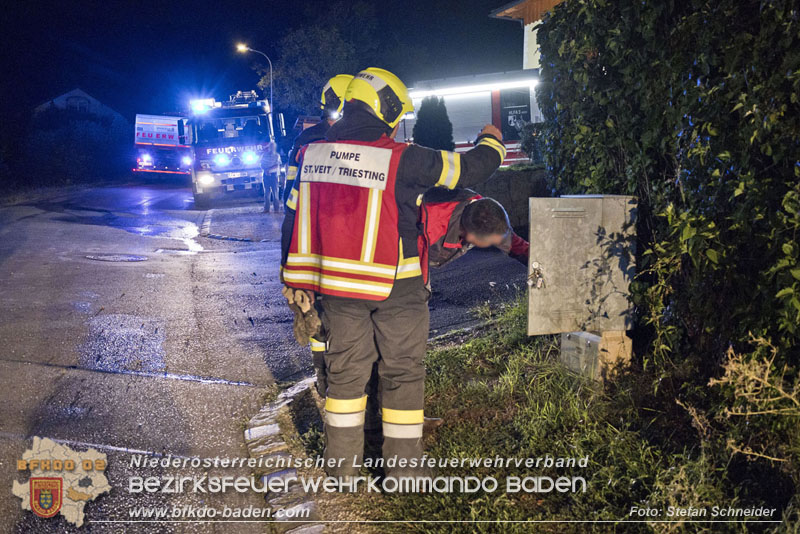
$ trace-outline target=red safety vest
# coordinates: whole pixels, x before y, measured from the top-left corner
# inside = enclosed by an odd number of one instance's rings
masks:
[[[400,157],[408,145],[383,136],[372,142],[351,141],[315,142],[305,147],[300,165],[298,198],[295,222],[287,259],[283,269],[284,282],[291,287],[314,291],[321,294],[379,301],[387,299],[396,279],[421,274],[418,257],[403,259],[398,228],[398,209],[395,194],[395,184]]]

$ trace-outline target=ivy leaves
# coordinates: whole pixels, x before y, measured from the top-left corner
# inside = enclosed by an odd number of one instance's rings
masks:
[[[639,196],[642,216],[640,237],[652,256],[671,255],[681,266],[678,275],[649,271],[640,277],[641,290],[661,279],[682,289],[663,293],[666,302],[648,304],[684,312],[658,324],[698,324],[713,334],[691,349],[700,353],[732,342],[747,345],[749,331],[766,334],[785,350],[798,346],[796,299],[800,298],[796,244],[798,228],[793,188],[800,178],[800,48],[795,9],[789,0],[762,2],[737,0],[670,2],[571,0],[558,5],[545,18],[537,33],[543,57],[538,97],[546,121],[543,128],[546,164],[560,193],[634,194]],[[696,311],[704,308],[691,303],[704,299],[719,302],[744,321],[731,322],[728,316]],[[672,335],[676,347],[685,345],[688,339]],[[719,293],[722,288],[738,288],[727,296]]]
[[[654,379],[653,396],[670,387],[672,396],[690,397],[710,414],[725,414],[725,406],[744,402],[734,390],[709,391],[709,381],[724,372],[720,365],[731,351],[769,371],[780,370],[779,379],[800,383],[800,140],[800,39],[797,0],[700,0],[643,2],[639,0],[570,0],[553,7],[539,27],[537,38],[543,55],[537,97],[545,119],[542,130],[545,163],[558,193],[635,194],[639,199],[639,275],[630,288],[646,335],[636,341],[647,348],[640,361]],[[722,415],[714,423],[722,452],[730,442],[748,443],[733,454],[757,451],[757,458],[790,457],[793,480],[800,480],[800,441],[796,419],[728,421]],[[755,338],[774,348],[768,361],[756,350]],[[718,465],[726,466],[729,458],[721,454]]]

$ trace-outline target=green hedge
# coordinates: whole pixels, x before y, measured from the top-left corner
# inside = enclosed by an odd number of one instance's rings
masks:
[[[635,194],[640,200],[640,274],[633,286],[640,328],[636,330],[638,372],[651,384],[643,401],[654,407],[645,430],[664,447],[686,447],[686,456],[702,452],[717,472],[715,477],[730,496],[788,506],[800,485],[800,180],[800,5],[795,1],[707,0],[566,0],[547,15],[537,31],[543,59],[538,95],[544,118],[545,160],[553,187],[559,192]]]

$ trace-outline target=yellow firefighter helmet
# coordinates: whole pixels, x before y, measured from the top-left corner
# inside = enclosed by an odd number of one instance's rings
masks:
[[[407,88],[397,76],[386,70],[372,67],[358,72],[348,86],[345,95],[345,101],[358,100],[368,105],[374,112],[380,118],[392,128],[402,119],[405,114],[414,110],[413,104]]]
[[[332,111],[341,112],[344,102],[344,97],[346,89],[353,78],[353,75],[339,74],[328,80],[322,91],[320,109]]]

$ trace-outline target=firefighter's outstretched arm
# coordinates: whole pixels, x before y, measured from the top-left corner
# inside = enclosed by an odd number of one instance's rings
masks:
[[[529,242],[519,236],[511,230],[510,239],[510,248],[508,252],[509,256],[527,266],[529,258]]]
[[[481,132],[473,148],[466,152],[460,153],[442,150],[435,150],[411,144],[404,155],[399,172],[401,179],[413,180],[417,186],[427,188],[434,186],[452,189],[457,186],[469,187],[483,182],[500,166],[506,155],[506,149],[502,142],[502,135],[498,129],[492,125],[487,125]]]

